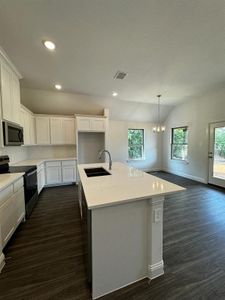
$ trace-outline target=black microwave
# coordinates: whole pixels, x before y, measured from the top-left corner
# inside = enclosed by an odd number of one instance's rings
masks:
[[[23,128],[20,126],[10,122],[4,121],[3,122],[3,129],[4,145],[7,146],[19,146],[23,144]]]

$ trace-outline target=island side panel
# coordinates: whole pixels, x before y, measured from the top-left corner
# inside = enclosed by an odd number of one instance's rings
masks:
[[[149,199],[148,212],[148,278],[153,279],[160,276],[164,274],[163,250],[163,212],[164,196],[157,196]]]
[[[148,218],[149,209],[148,211],[149,201],[147,200],[140,200],[130,203],[100,208],[92,210],[92,292],[93,300],[103,295],[139,280],[148,276],[148,245]]]

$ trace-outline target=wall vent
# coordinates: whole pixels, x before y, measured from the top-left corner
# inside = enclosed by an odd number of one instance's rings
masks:
[[[127,75],[127,73],[121,71],[117,71],[117,72],[114,77],[114,79],[120,79],[120,80],[124,79]]]

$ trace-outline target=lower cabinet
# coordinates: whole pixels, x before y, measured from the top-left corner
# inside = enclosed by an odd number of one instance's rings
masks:
[[[50,161],[45,163],[46,165],[46,170],[45,168],[46,174],[46,184],[49,185],[60,185],[60,184],[76,182],[76,162],[75,160],[73,161]]]
[[[25,216],[25,201],[24,197],[23,178],[21,178],[12,184],[2,191],[0,193],[0,218],[1,236],[0,236],[2,243],[3,248],[7,243],[18,226],[21,222]]]
[[[37,173],[38,189],[38,193],[39,195],[45,185],[45,170],[44,163],[42,164],[40,166],[39,165],[37,169]]]

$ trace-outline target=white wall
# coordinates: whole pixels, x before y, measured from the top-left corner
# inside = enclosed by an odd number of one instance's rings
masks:
[[[131,165],[138,168],[145,170],[156,170],[161,169],[161,141],[160,137],[152,132],[152,124],[145,122],[135,122],[115,121],[111,120],[109,123],[109,149],[111,152],[113,162],[114,161],[127,162]],[[129,128],[145,129],[145,160],[134,160],[128,161],[128,131]]]
[[[110,119],[117,120],[131,121],[150,122],[156,121],[157,115],[157,104],[122,101],[116,98],[110,97],[106,98],[87,95],[75,94],[53,91],[30,89],[21,88],[21,98],[22,104],[35,113],[70,115],[77,113],[78,114],[102,114],[104,108],[109,108],[110,114]],[[165,119],[168,114],[171,110],[172,106],[163,105],[161,112],[162,119]]]
[[[184,103],[174,108],[168,117],[165,123],[166,127],[166,131],[163,138],[163,169],[170,172],[204,182],[208,182],[208,156],[209,134],[209,123],[219,121],[225,121],[225,88],[211,93]],[[170,144],[171,134],[171,128],[187,125],[189,129],[188,148],[188,163],[180,161],[173,160],[170,158],[171,154]]]

